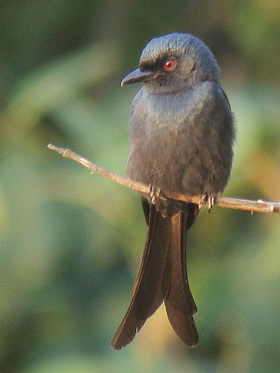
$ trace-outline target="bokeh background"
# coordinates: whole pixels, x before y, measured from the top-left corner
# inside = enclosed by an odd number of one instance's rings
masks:
[[[122,77],[137,66],[140,50],[153,37],[175,31],[194,33],[210,46],[223,70],[222,82],[235,114],[238,131],[232,177],[224,195],[252,199],[280,200],[280,2],[276,0],[232,1],[228,0],[176,0],[170,1],[102,0],[2,0],[0,7],[0,300],[0,373],[185,372],[231,372],[277,372],[280,366],[280,219],[277,215],[255,214],[215,208],[209,214],[203,210],[190,232],[188,258],[191,287],[199,309],[196,320],[200,335],[200,345],[195,349],[188,349],[174,334],[162,308],[152,317],[130,345],[118,352],[111,350],[110,341],[129,304],[131,289],[143,248],[146,230],[140,203],[136,194],[101,177],[89,174],[87,170],[47,149],[48,142],[72,149],[113,172],[125,174],[127,151],[127,127],[130,103],[138,87],[132,86],[121,89],[119,83]]]

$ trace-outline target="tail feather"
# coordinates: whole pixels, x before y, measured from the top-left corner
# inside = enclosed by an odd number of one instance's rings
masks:
[[[198,335],[192,315],[197,312],[197,309],[188,284],[186,265],[186,232],[193,222],[198,212],[197,205],[189,205],[183,210],[178,210],[170,217],[163,217],[161,213],[157,211],[154,205],[150,205],[149,208],[144,209],[146,218],[148,221],[148,232],[143,257],[138,272],[132,294],[132,299],[126,314],[123,319],[112,340],[111,344],[112,348],[118,350],[130,343],[149,317],[153,314],[164,301],[169,320],[174,330],[181,339],[189,346],[194,347],[198,342]]]
[[[170,244],[171,232],[171,220],[169,217],[165,218],[151,205],[149,217],[149,227],[143,256],[133,290],[131,303],[121,323],[112,340],[111,345],[113,349],[120,349],[125,346],[133,340],[136,334],[144,324],[147,318],[151,316],[163,302],[167,292],[167,287],[169,282],[167,278],[163,278],[165,275],[166,262]]]
[[[170,322],[175,332],[188,346],[193,347],[197,345],[199,339],[194,320],[192,315],[197,312],[197,309],[189,287],[186,268],[186,228],[188,224],[188,214],[191,213],[191,209],[186,211],[180,211],[171,217],[172,230],[172,239],[170,247],[172,251],[170,264],[170,280],[169,289],[165,301],[166,311]]]

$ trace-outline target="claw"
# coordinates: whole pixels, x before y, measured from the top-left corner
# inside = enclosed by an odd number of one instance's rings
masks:
[[[150,195],[151,203],[156,206],[155,207],[157,211],[160,211],[163,217],[166,217],[168,213],[167,213],[169,205],[169,199],[166,197],[165,196],[161,190],[162,189],[152,186],[149,194]]]
[[[203,193],[201,200],[199,204],[199,208],[200,208],[205,205],[207,204],[208,211],[210,214],[210,212],[213,207],[214,206],[216,197],[212,196],[209,196],[206,192],[204,195]]]
[[[156,205],[158,200],[161,199],[161,192],[160,188],[154,187],[156,186],[151,186],[150,193],[151,203],[155,205]]]
[[[201,201],[199,203],[199,209],[201,209],[208,201],[208,196],[205,192],[205,194],[202,194],[201,197]]]
[[[210,196],[208,196],[208,213],[210,213],[210,212],[213,207],[214,206],[216,197]]]

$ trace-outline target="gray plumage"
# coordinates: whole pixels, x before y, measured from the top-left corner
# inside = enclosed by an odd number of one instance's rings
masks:
[[[130,178],[159,188],[163,191],[169,191],[191,195],[205,194],[209,197],[214,197],[223,192],[230,176],[233,154],[232,148],[235,134],[231,110],[228,100],[218,81],[220,69],[212,53],[202,41],[191,35],[178,33],[159,37],[150,41],[141,54],[139,68],[131,73],[122,81],[122,85],[143,81],[144,85],[135,96],[131,110],[129,134],[129,151],[127,171]],[[195,346],[199,340],[192,315],[196,312],[196,306],[191,294],[187,278],[185,252],[186,234],[200,210],[197,205],[168,201],[167,207],[160,204],[152,205],[150,197],[142,197],[144,211],[149,228],[144,254],[135,285],[131,303],[127,313],[113,339],[112,344],[113,348],[119,349],[131,341],[147,319],[164,300],[169,319],[176,333],[190,346]]]

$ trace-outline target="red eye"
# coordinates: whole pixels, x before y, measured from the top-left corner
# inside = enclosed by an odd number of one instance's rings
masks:
[[[167,71],[172,71],[176,68],[177,64],[177,62],[173,59],[170,59],[166,60],[163,64],[164,69]]]

